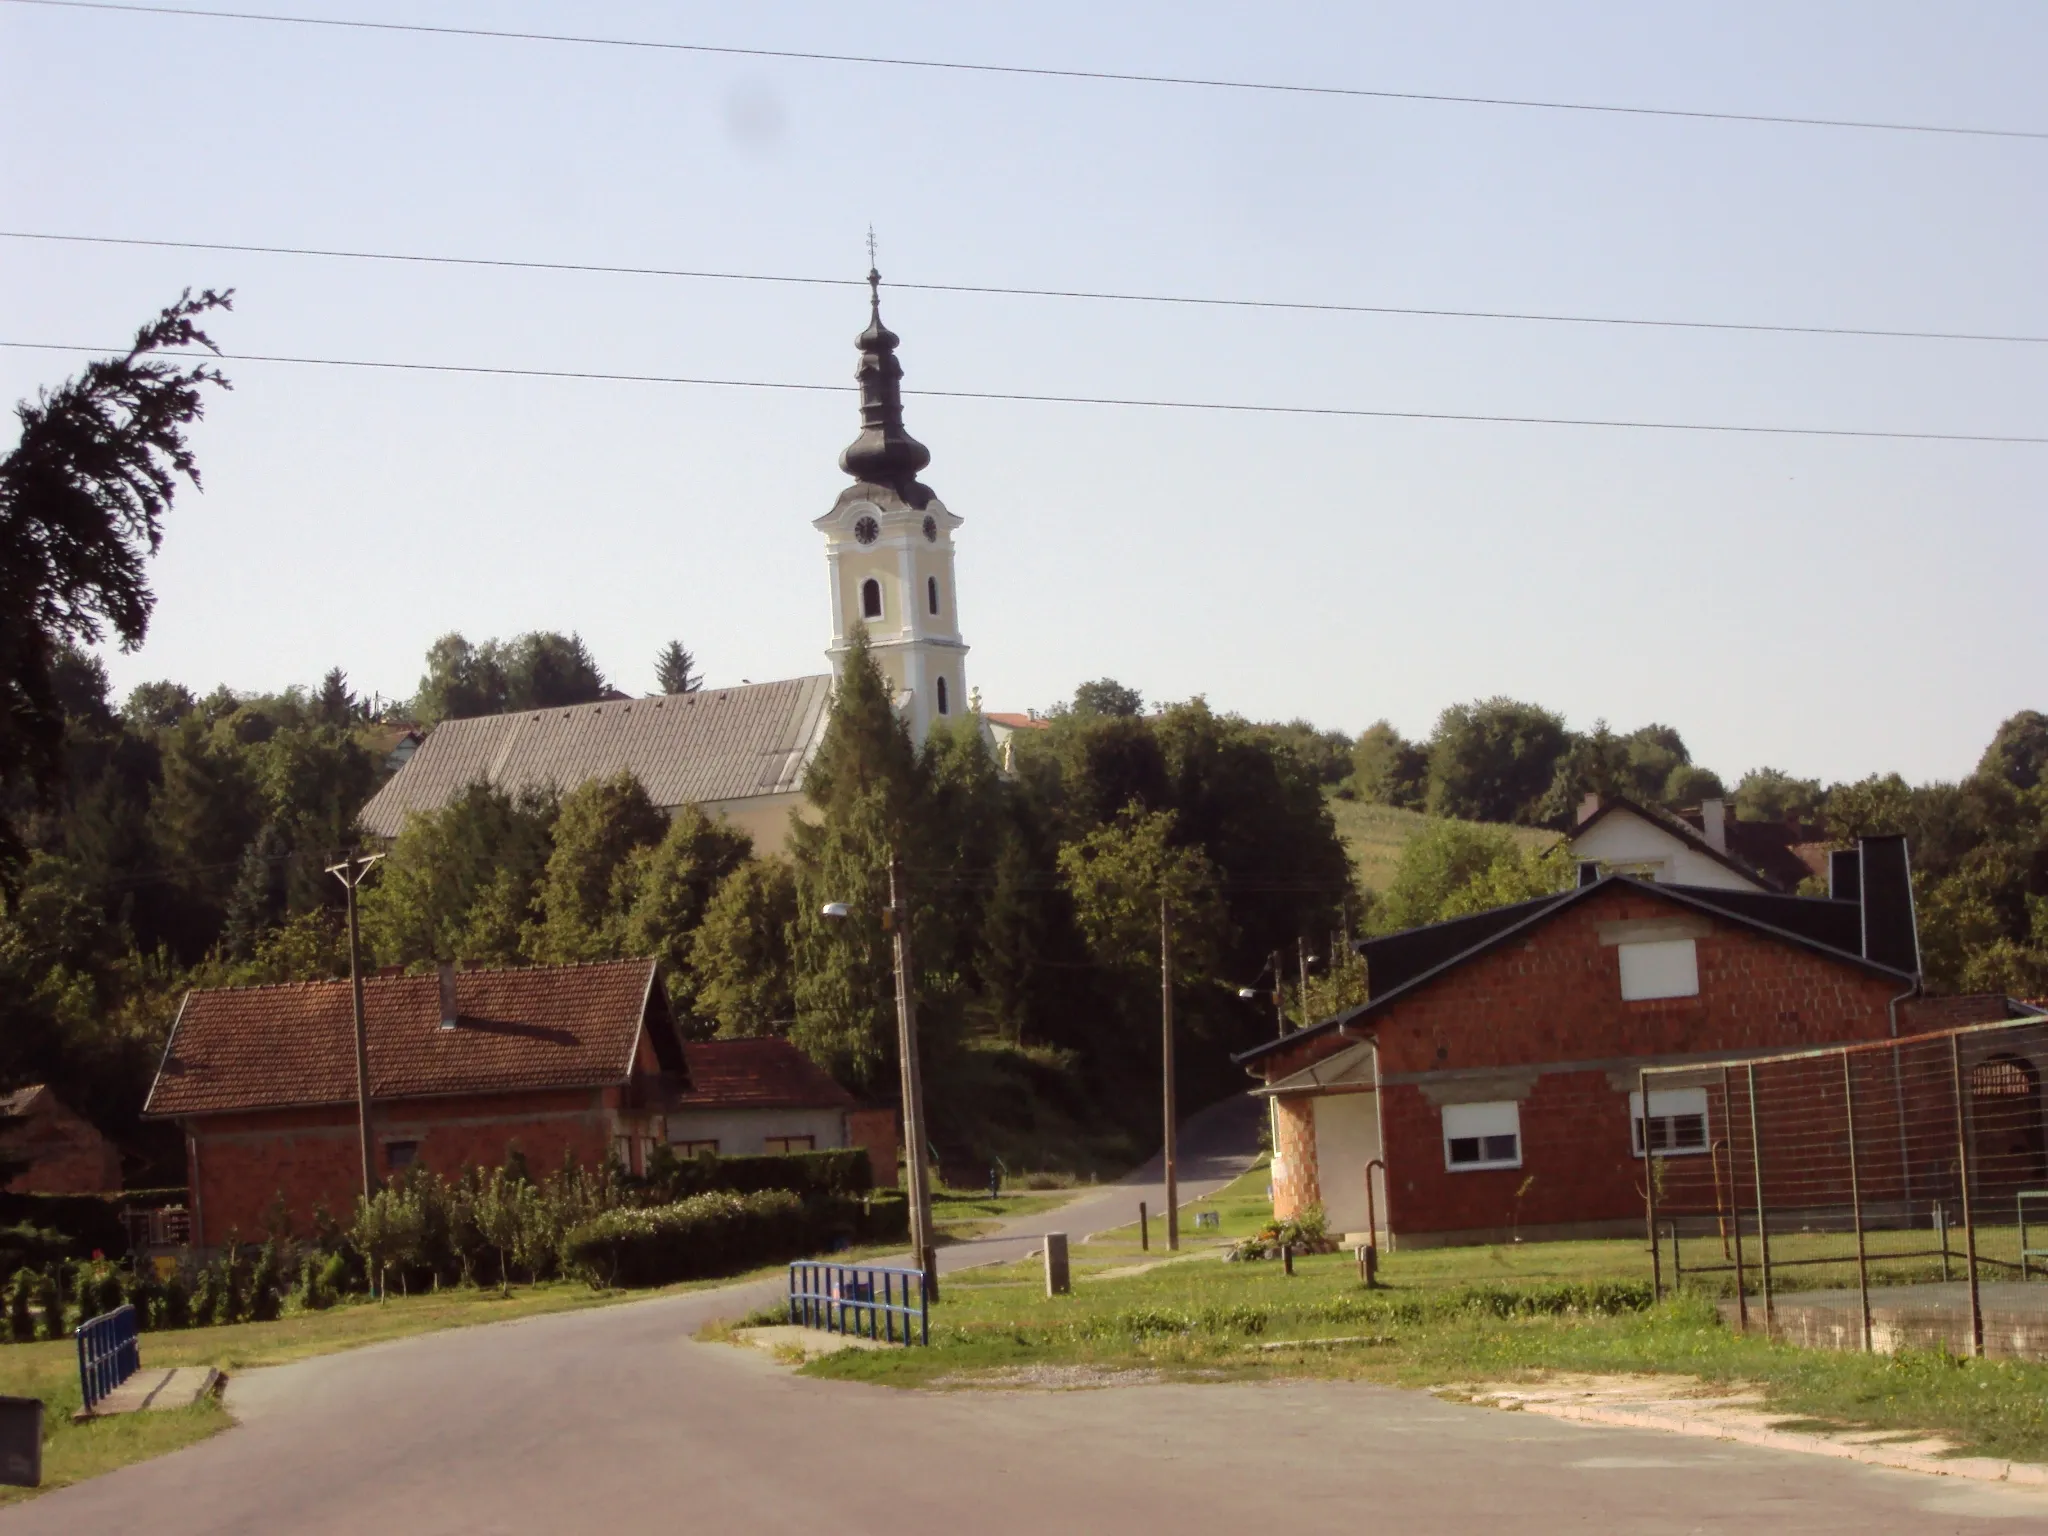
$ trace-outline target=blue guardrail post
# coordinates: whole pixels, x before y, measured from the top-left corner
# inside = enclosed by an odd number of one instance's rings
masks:
[[[136,1311],[132,1305],[124,1305],[114,1311],[89,1320],[78,1327],[77,1340],[83,1407],[88,1413],[139,1369],[139,1340]]]

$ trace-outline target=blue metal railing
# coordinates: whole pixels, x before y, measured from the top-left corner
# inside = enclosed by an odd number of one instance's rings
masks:
[[[794,1325],[899,1343],[929,1344],[928,1300],[923,1273],[916,1269],[847,1265],[800,1261],[789,1264],[789,1322]]]
[[[134,1306],[126,1305],[81,1324],[76,1333],[84,1410],[89,1412],[140,1367],[137,1318]]]

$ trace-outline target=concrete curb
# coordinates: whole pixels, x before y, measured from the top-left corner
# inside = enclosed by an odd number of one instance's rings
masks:
[[[1762,1429],[1626,1409],[1525,1401],[1512,1405],[1515,1410],[1542,1414],[1558,1419],[1610,1427],[1642,1428],[1806,1454],[1820,1455],[1929,1475],[2048,1487],[2048,1467],[1983,1457],[1939,1458],[1876,1445],[1858,1445],[1790,1431]]]

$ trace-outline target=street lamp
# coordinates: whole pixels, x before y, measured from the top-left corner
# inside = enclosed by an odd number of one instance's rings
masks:
[[[885,930],[892,934],[893,945],[906,1158],[909,1187],[911,1239],[927,1298],[936,1302],[938,1296],[935,1251],[932,1238],[927,1152],[915,1015],[915,1002],[910,983],[912,968],[909,906],[900,893],[903,882],[900,861],[892,855],[889,868],[889,901],[883,912]],[[850,903],[835,901],[822,904],[819,914],[828,920],[843,921],[853,914]]]

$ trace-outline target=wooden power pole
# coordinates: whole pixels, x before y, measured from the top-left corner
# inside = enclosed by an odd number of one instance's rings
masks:
[[[344,885],[346,892],[353,1028],[357,1078],[357,1099],[363,1199],[372,1199],[376,1188],[371,1098],[359,929],[357,889],[383,855],[361,856],[352,849],[342,863],[327,869]]]
[[[928,1300],[938,1300],[938,1284],[931,1221],[927,1150],[912,978],[914,974],[909,910],[900,860],[892,853],[890,862],[888,922],[893,937],[904,1126],[907,1145],[906,1165],[909,1182],[911,1238]]]
[[[1164,1119],[1163,1160],[1167,1245],[1170,1252],[1178,1250],[1178,1201],[1177,1194],[1175,1065],[1170,912],[1167,899],[1162,895],[1160,906],[1160,959],[1161,981],[1163,1114]]]

